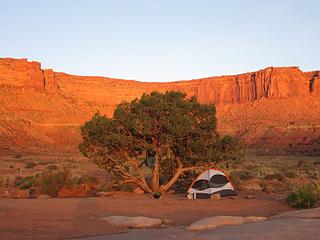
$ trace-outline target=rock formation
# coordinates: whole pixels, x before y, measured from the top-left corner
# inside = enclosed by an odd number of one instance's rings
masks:
[[[0,63],[0,146],[0,153],[5,154],[24,151],[30,152],[35,151],[68,151],[75,152],[80,141],[79,127],[98,110],[111,118],[116,105],[123,101],[129,101],[140,96],[145,92],[157,91],[178,90],[186,92],[188,96],[195,96],[203,103],[214,103],[217,107],[219,130],[223,133],[233,134],[239,137],[252,149],[256,151],[263,150],[273,152],[299,151],[307,153],[315,153],[320,150],[320,86],[319,71],[303,72],[297,67],[271,67],[254,72],[231,76],[212,77],[187,81],[181,81],[166,83],[150,83],[101,77],[77,76],[56,72],[50,69],[42,70],[39,62],[29,62],[25,59],[1,58]]]

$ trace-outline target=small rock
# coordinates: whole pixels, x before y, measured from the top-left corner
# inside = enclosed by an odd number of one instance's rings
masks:
[[[212,200],[220,200],[221,198],[220,194],[219,193],[215,193],[211,195],[210,198]]]
[[[145,192],[140,188],[138,187],[134,189],[133,192],[133,193],[138,194],[144,194]]]
[[[111,193],[103,191],[99,191],[101,192],[97,192],[96,195],[100,197],[104,197],[111,196]]]
[[[245,197],[248,199],[254,199],[256,197],[253,195],[249,195]]]
[[[48,199],[53,198],[49,195],[45,194],[42,194],[37,197],[39,199]]]
[[[224,226],[231,225],[238,225],[246,223],[256,222],[263,221],[267,219],[266,217],[259,217],[253,216],[249,217],[235,216],[216,216],[214,217],[209,217],[201,219],[193,223],[186,228],[189,230],[197,230],[199,231],[213,229]]]
[[[230,199],[237,200],[235,199],[239,199],[239,197],[237,196],[230,196]]]
[[[29,191],[29,198],[36,198],[36,189],[32,188],[30,189],[29,189],[28,193]]]
[[[110,224],[120,227],[133,228],[146,228],[159,227],[162,225],[163,221],[163,220],[156,218],[152,218],[141,216],[134,217],[122,216],[109,216],[111,217],[106,217],[100,218]]]

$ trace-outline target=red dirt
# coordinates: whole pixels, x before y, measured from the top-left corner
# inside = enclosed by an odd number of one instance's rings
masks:
[[[10,200],[6,199],[0,200],[0,239],[18,240],[23,239],[37,240],[60,239],[74,238],[90,236],[105,235],[122,232],[124,229],[114,227],[97,218],[101,217],[114,215],[135,216],[146,216],[174,220],[176,225],[187,225],[195,221],[204,217],[219,215],[250,216],[268,216],[292,209],[284,203],[276,200],[260,199],[246,199],[244,198],[232,199],[225,198],[221,200],[186,200],[181,196],[168,194],[159,200],[151,199],[151,195],[135,195],[131,194],[117,193],[119,196],[102,198],[51,199]]]

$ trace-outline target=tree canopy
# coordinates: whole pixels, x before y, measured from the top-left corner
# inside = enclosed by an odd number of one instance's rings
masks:
[[[93,160],[98,166],[107,170],[124,183],[134,183],[146,192],[160,191],[167,192],[174,183],[185,173],[206,166],[211,166],[216,162],[223,160],[231,153],[231,161],[242,157],[237,141],[230,137],[221,139],[216,129],[217,125],[216,110],[214,104],[200,104],[195,97],[187,98],[185,93],[174,91],[164,93],[154,92],[150,94],[143,94],[141,98],[119,104],[115,109],[113,117],[109,118],[97,113],[81,127],[81,133],[83,140],[79,147],[81,152],[87,157]],[[145,158],[146,152],[153,153],[154,161],[150,183],[146,179],[146,174],[142,167]],[[160,185],[159,179],[160,175],[166,181]]]

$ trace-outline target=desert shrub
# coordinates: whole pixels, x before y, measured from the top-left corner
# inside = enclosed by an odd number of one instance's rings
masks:
[[[99,183],[98,179],[96,177],[88,175],[84,175],[82,176],[81,177],[81,184],[86,184],[95,185]]]
[[[232,179],[236,179],[237,177],[242,181],[246,181],[254,179],[254,177],[250,171],[244,169],[242,170],[234,171],[230,173],[231,180]]]
[[[313,185],[309,184],[305,184],[297,187],[291,192],[289,194],[286,199],[287,202],[292,206],[296,208],[311,208],[315,206],[319,200],[319,194]]]
[[[47,170],[51,171],[58,170],[58,167],[55,165],[49,165],[48,167],[47,165]]]
[[[71,181],[72,185],[77,185],[86,184],[95,185],[99,183],[97,182],[99,182],[97,178],[93,176],[87,175],[80,176],[76,175],[77,176],[72,176]]]
[[[9,176],[8,176],[2,175],[4,176],[0,176],[0,187],[8,187],[14,184],[14,180]]]
[[[33,162],[27,162],[25,166],[26,169],[30,169],[35,167],[37,164]]]
[[[274,192],[274,189],[270,183],[266,181],[261,181],[260,183],[260,187],[261,187],[263,192],[269,193]]]
[[[286,177],[290,178],[294,178],[298,176],[298,173],[296,171],[292,170],[287,170],[289,171],[285,171],[284,174]]]
[[[316,161],[312,163],[314,164],[312,165],[320,165],[320,161]]]
[[[45,171],[39,176],[39,180],[40,192],[47,194],[53,197],[56,197],[58,193],[62,188],[62,187],[70,185],[71,182],[70,177],[70,173],[68,170],[64,170],[48,171],[49,170]]]
[[[265,178],[263,179],[268,180],[279,180],[277,181],[281,182],[285,180],[285,178],[282,174],[278,173],[274,173],[276,174],[272,174],[265,176]]]
[[[34,186],[36,182],[36,178],[33,176],[28,176],[26,177],[21,179],[21,180],[18,186],[20,188],[18,189],[24,190],[28,189]]]

